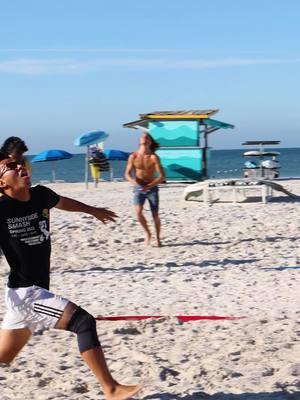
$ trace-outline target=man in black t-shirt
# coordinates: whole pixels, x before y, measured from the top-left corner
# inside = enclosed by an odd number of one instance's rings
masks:
[[[23,165],[11,159],[4,159],[0,158],[0,246],[10,267],[10,271],[5,295],[6,311],[0,332],[0,363],[10,363],[29,340],[33,331],[53,328],[72,331],[77,334],[79,350],[84,360],[96,376],[101,385],[107,400],[122,400],[129,399],[140,390],[140,385],[121,385],[114,380],[107,366],[96,331],[96,323],[94,317],[80,307],[66,299],[49,291],[50,257],[51,246],[50,239],[49,210],[53,207],[66,211],[83,212],[91,215],[105,223],[110,221],[114,222],[117,217],[115,213],[105,208],[92,207],[72,199],[60,196],[48,188],[41,186],[31,187],[31,179]]]

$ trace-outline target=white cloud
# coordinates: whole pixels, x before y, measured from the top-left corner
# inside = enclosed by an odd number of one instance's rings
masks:
[[[81,74],[98,71],[103,68],[108,68],[151,69],[175,69],[192,70],[213,68],[236,67],[260,65],[291,64],[300,62],[300,58],[288,59],[243,59],[239,58],[235,59],[218,59],[214,60],[204,59],[186,59],[154,58],[106,58],[86,60],[66,59],[45,59],[23,58],[22,59],[6,60],[0,60],[0,74],[38,75],[62,75]]]
[[[70,60],[65,60],[61,59],[55,60],[28,59],[27,59],[17,59],[13,60],[8,60],[0,61],[0,73],[20,74],[29,75],[36,75],[55,74],[74,73],[76,68],[76,63]]]
[[[293,59],[232,59],[210,60],[201,60],[203,59],[197,60],[188,60],[180,61],[180,68],[189,68],[193,69],[202,68],[212,68],[229,67],[244,66],[274,64],[272,65],[279,64],[287,64],[298,63],[300,62],[300,58]]]
[[[194,51],[196,50],[180,49],[171,49],[167,48],[149,49],[138,48],[134,49],[124,48],[26,48],[0,48],[0,53],[116,53],[114,54],[123,53],[129,53],[127,54],[134,53],[186,53],[190,51]]]

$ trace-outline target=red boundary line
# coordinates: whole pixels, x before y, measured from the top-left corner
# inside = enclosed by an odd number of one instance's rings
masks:
[[[171,316],[97,316],[95,319],[99,321],[136,321],[148,319],[166,318],[171,318],[173,317]],[[215,321],[218,320],[237,320],[242,319],[247,317],[242,317],[220,316],[200,316],[196,315],[198,316],[175,316],[172,318],[177,318],[180,322],[188,322],[202,320],[211,320]]]

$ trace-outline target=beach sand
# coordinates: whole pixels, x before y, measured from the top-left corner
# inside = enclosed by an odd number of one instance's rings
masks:
[[[164,315],[170,318],[139,321],[97,322],[98,333],[110,368],[115,378],[122,383],[145,383],[139,399],[184,400],[204,399],[219,400],[300,400],[300,202],[278,193],[271,203],[264,204],[260,202],[203,204],[198,202],[186,202],[182,200],[184,184],[164,184],[160,190],[160,201],[163,247],[144,247],[142,231],[134,216],[130,185],[125,182],[101,182],[98,187],[64,183],[47,185],[60,194],[78,199],[92,205],[110,208],[120,216],[118,222],[105,225],[87,215],[64,212],[54,208],[51,212],[52,240],[52,262],[51,291],[61,294],[85,308],[95,316],[130,315]],[[78,353],[76,337],[72,333],[52,330],[43,333],[37,332],[12,364],[0,367],[1,400],[59,400],[104,399],[103,394],[95,378],[88,370]],[[175,315],[189,315],[246,317],[238,320],[178,322]],[[3,256],[0,261],[0,297],[2,300],[8,269]],[[300,180],[282,181],[285,188],[300,195]],[[4,314],[3,300],[0,307],[0,320]],[[147,205],[146,216],[151,217]]]

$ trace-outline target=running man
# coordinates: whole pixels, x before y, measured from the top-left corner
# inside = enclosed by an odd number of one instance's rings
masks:
[[[138,220],[142,226],[145,232],[145,244],[148,245],[151,243],[151,233],[143,211],[144,204],[147,198],[149,202],[155,227],[157,245],[161,246],[160,234],[161,224],[159,214],[159,202],[158,185],[165,181],[165,174],[159,158],[155,153],[158,145],[150,135],[144,132],[140,137],[139,142],[139,149],[130,155],[128,161],[125,173],[125,178],[134,185],[133,192],[134,196],[133,198],[134,206]]]
[[[83,212],[91,215],[104,223],[115,222],[117,215],[108,209],[93,207],[69,198],[60,196],[48,188],[39,185],[31,188],[31,178],[22,163],[13,160],[4,155],[0,161],[0,190],[3,194],[0,198],[0,245],[10,267],[10,271],[5,295],[6,311],[0,332],[0,363],[11,363],[30,338],[34,330],[43,330],[52,328],[66,330],[73,332],[77,335],[79,350],[83,359],[97,378],[102,387],[106,400],[124,400],[130,398],[141,389],[139,385],[122,385],[115,381],[108,368],[96,331],[96,322],[93,316],[74,303],[49,291],[50,257],[49,210],[53,207],[66,211]]]

